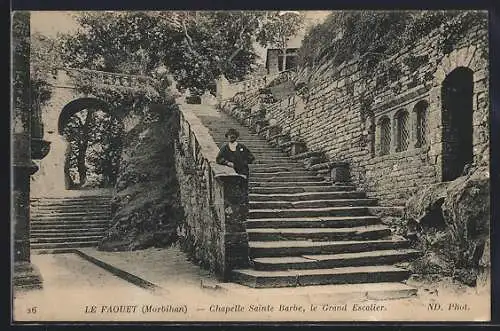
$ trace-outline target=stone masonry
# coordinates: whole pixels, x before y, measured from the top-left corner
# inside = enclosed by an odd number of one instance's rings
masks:
[[[324,152],[330,161],[343,161],[349,163],[351,180],[358,188],[367,192],[370,197],[378,198],[381,205],[390,206],[403,205],[409,196],[420,186],[446,180],[443,171],[454,159],[447,156],[456,145],[451,146],[462,133],[449,134],[455,128],[448,128],[442,110],[447,108],[442,99],[443,81],[456,69],[472,72],[473,88],[470,95],[472,106],[472,152],[474,161],[480,160],[489,143],[488,58],[488,31],[476,26],[468,31],[463,38],[455,43],[453,50],[444,52],[439,46],[439,40],[443,38],[441,29],[437,29],[416,43],[403,49],[391,59],[400,64],[401,72],[397,80],[384,84],[380,78],[388,72],[379,72],[363,77],[358,61],[354,59],[337,67],[325,63],[313,69],[314,73],[309,72],[309,78],[306,83],[300,69],[295,84],[305,83],[306,87],[305,92],[292,91],[275,104],[265,105],[268,118],[294,139],[299,139],[305,142],[308,150]],[[381,123],[383,118],[388,118],[390,137],[381,138]],[[391,141],[384,156],[381,150],[386,138]],[[417,112],[420,108],[423,112],[424,120]],[[405,120],[403,124],[398,119],[401,115]]]

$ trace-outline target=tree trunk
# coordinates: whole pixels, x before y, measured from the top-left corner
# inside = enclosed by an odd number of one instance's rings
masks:
[[[282,61],[282,71],[285,71],[286,70],[286,66],[287,48],[283,48],[282,50],[283,54]]]
[[[85,162],[86,150],[86,146],[87,144],[85,142],[85,148],[80,147],[78,156],[77,161],[77,167],[79,175],[79,183],[80,187],[84,185],[86,182],[87,175],[86,177],[87,168]]]
[[[65,158],[64,171],[65,179],[65,183],[66,189],[73,189],[75,186],[75,184],[72,179],[70,172],[70,167],[71,153],[72,153],[71,149],[71,145],[70,145],[66,153]]]
[[[93,126],[94,122],[94,117],[93,115],[95,110],[91,109],[88,109],[86,119],[84,125],[82,129],[82,139],[79,148],[77,162],[77,166],[79,174],[80,180],[80,187],[86,183],[87,177],[86,156],[86,152],[88,147],[90,136],[91,127]]]

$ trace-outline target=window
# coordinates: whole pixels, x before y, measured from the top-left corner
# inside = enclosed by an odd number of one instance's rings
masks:
[[[391,140],[391,130],[390,119],[385,116],[380,119],[379,123],[380,131],[379,155],[385,155],[389,154],[390,150]]]
[[[407,150],[409,145],[409,139],[408,116],[408,111],[401,110],[395,115],[396,125],[396,150],[398,152]]]
[[[416,114],[416,147],[421,147],[427,145],[427,115],[428,103],[425,101],[420,101],[415,105],[414,110]]]

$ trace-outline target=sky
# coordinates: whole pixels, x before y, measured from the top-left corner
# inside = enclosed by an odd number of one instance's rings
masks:
[[[78,28],[78,24],[72,16],[72,12],[54,11],[31,11],[31,32],[38,32],[49,36],[54,37],[60,32],[65,32],[63,33],[74,31]]]
[[[72,15],[77,12],[65,11],[31,11],[31,29],[32,33],[37,32],[54,38],[58,33],[66,33],[74,31],[78,28],[78,24]],[[306,16],[307,24],[310,24],[323,21],[330,12],[331,11],[307,11]],[[290,41],[290,46],[297,47],[300,43],[303,37],[303,33],[301,33],[291,40]],[[256,51],[260,58],[260,62],[265,61],[266,50],[264,48],[257,46]]]

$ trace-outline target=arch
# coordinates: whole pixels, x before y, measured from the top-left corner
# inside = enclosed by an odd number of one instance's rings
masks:
[[[58,134],[62,136],[64,128],[72,116],[82,110],[90,108],[98,108],[112,115],[110,106],[105,102],[99,99],[90,97],[85,97],[83,98],[75,99],[64,106],[59,115],[57,129],[58,127]]]
[[[469,45],[469,46],[458,49],[443,57],[434,74],[434,78],[429,95],[428,121],[427,122],[428,136],[427,143],[429,147],[428,156],[435,168],[436,176],[436,181],[444,181],[446,176],[443,172],[443,168],[445,149],[443,143],[443,135],[444,131],[442,127],[442,107],[442,84],[445,80],[455,69],[462,68],[474,73],[473,74],[473,81],[479,81],[487,77],[488,67],[487,56],[484,56],[488,49],[483,46],[479,45]],[[473,100],[478,98],[481,93],[488,91],[487,84],[474,83],[473,90]]]
[[[396,112],[394,116],[395,130],[396,130],[395,134],[396,152],[399,152],[407,150],[409,145],[409,131],[408,120],[409,116],[407,110],[401,109]]]
[[[391,122],[388,116],[382,116],[378,121],[379,135],[378,142],[379,140],[378,148],[378,153],[380,156],[389,154],[391,145]]]
[[[415,135],[415,147],[421,147],[426,145],[428,141],[428,113],[429,103],[425,100],[421,100],[414,105],[413,109],[415,121],[415,127],[414,125]]]
[[[87,143],[84,144],[85,153],[78,156],[78,161],[77,169],[79,176],[79,185],[75,186],[75,183],[71,176],[71,166],[70,159],[72,151],[71,143],[64,134],[64,131],[70,120],[74,115],[81,111],[88,109],[94,109],[104,112],[114,120],[118,119],[119,123],[124,119],[120,117],[117,119],[117,112],[111,109],[109,104],[99,99],[92,97],[83,97],[72,100],[63,107],[57,118],[57,132],[61,139],[61,143],[65,144],[64,151],[64,160],[61,159],[60,164],[61,162],[63,168],[64,184],[65,189],[74,189],[79,187],[86,182],[87,176],[86,153],[87,155]]]
[[[441,87],[441,105],[442,147],[443,151],[442,164],[442,181],[449,181],[453,180],[461,175],[465,166],[473,162],[473,90],[474,86],[473,77],[473,71],[465,67],[458,67],[446,76]]]

